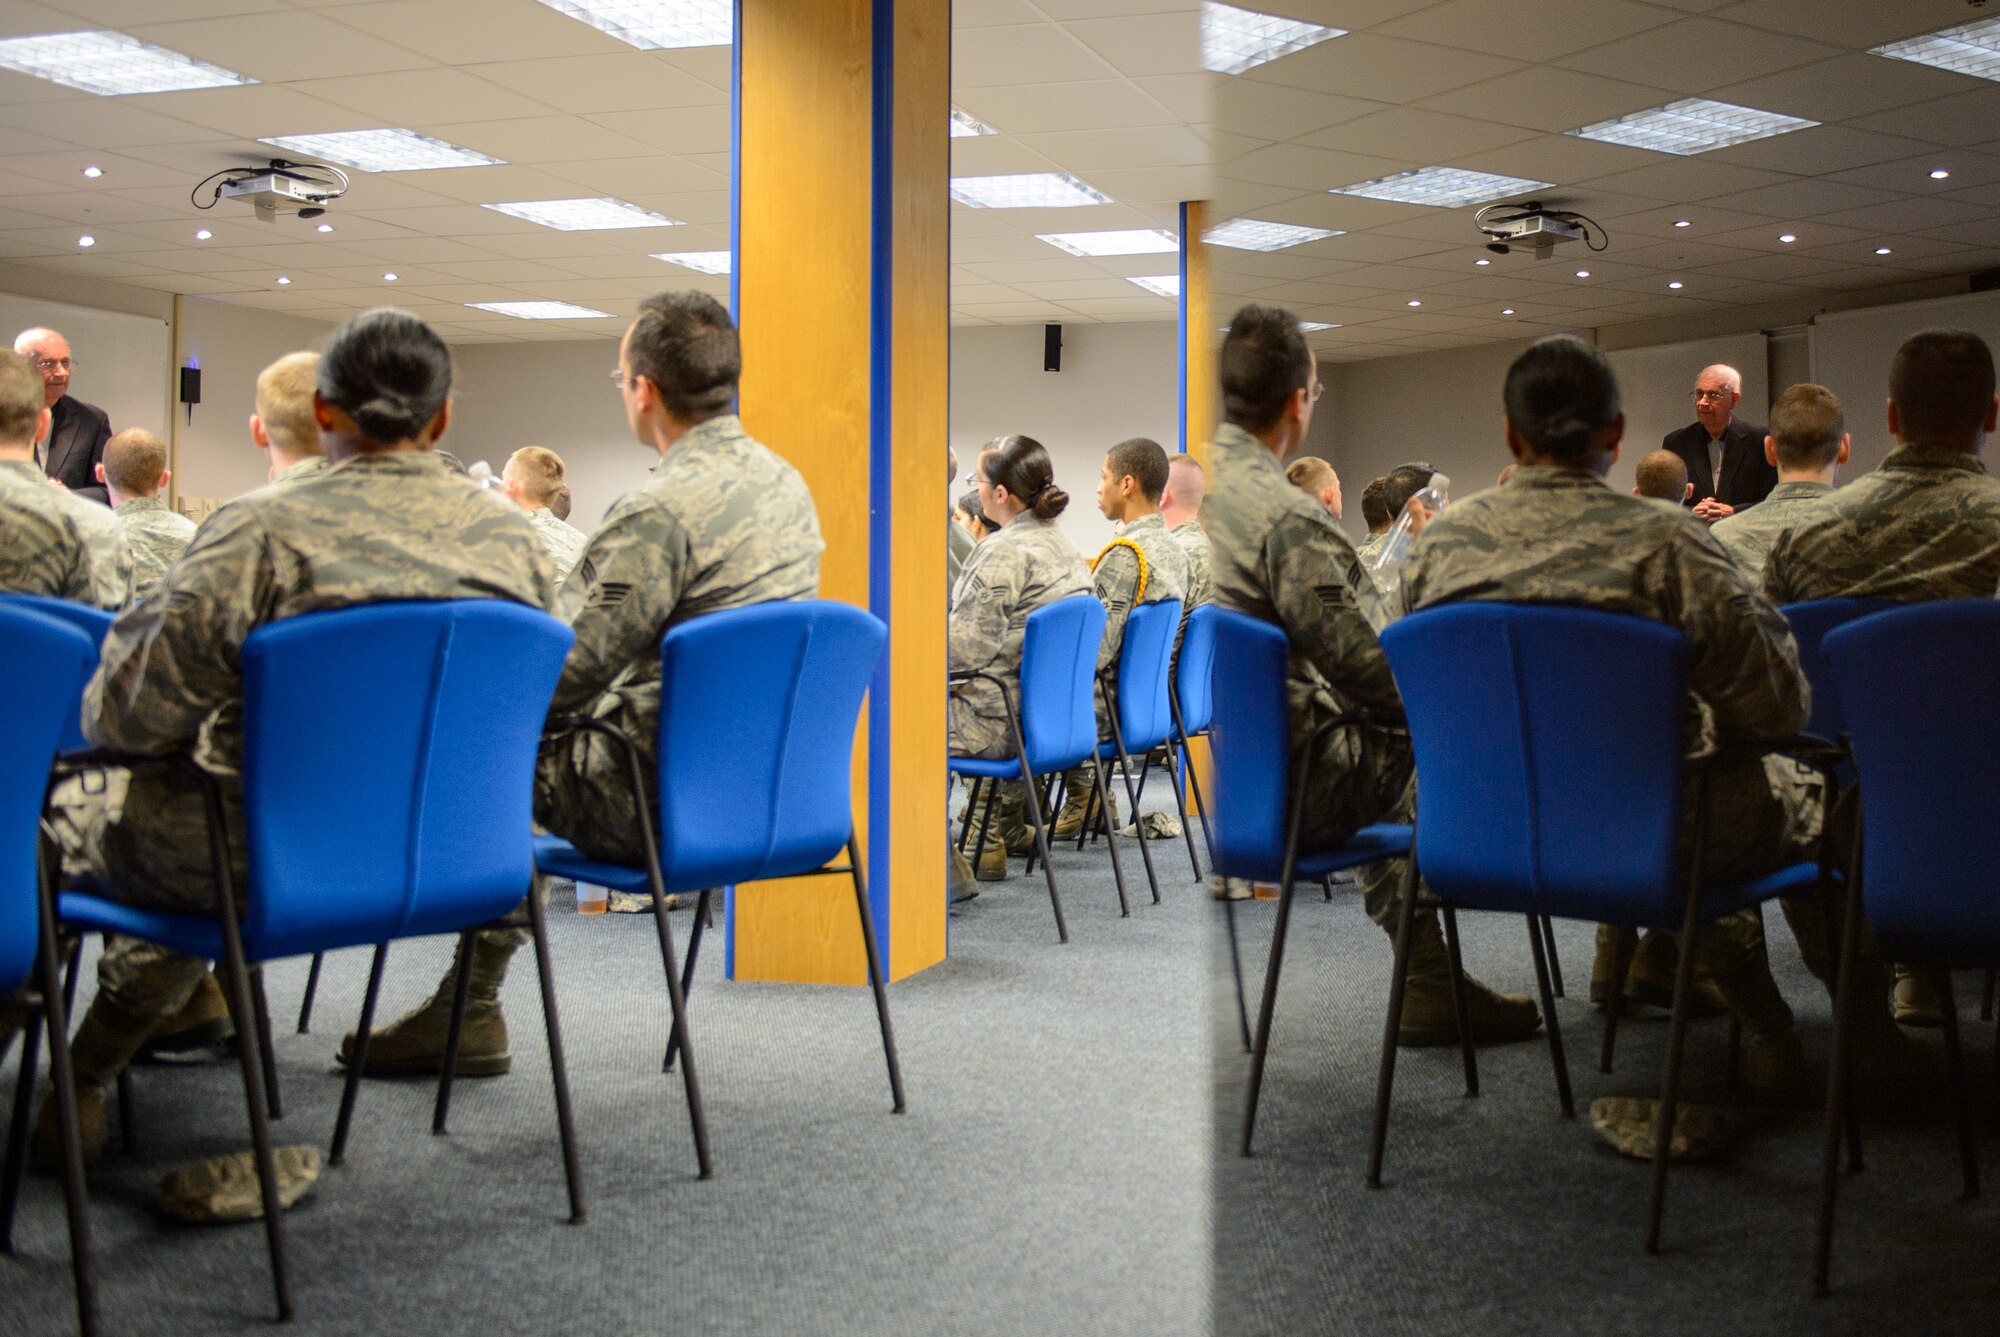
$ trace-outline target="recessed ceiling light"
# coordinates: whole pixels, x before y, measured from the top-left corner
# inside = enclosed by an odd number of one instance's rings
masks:
[[[1512,308],[1503,308],[1500,314],[1507,316],[1515,315],[1515,310]]]
[[[1171,233],[1162,230],[1149,229],[1045,234],[1038,234],[1037,239],[1074,255],[1094,257],[1175,252],[1179,249],[1178,239]]]
[[[1316,322],[1310,321],[1302,321],[1299,328],[1305,332],[1313,332],[1342,327],[1339,323]]]
[[[975,208],[1079,207],[1111,202],[1108,197],[1067,173],[1032,173],[954,178],[950,180],[950,197],[957,202]]]
[[[394,272],[386,272],[383,276],[384,282],[394,282],[398,280],[398,275]]]
[[[1667,285],[1669,289],[1676,290],[1682,289],[1684,285],[1681,281],[1675,280],[1669,282]]]
[[[992,127],[961,110],[954,108],[950,114],[949,127],[949,137],[953,138],[990,136],[997,133]]]
[[[280,276],[276,279],[276,283],[281,286],[290,285],[292,281],[288,276]]]
[[[427,170],[503,164],[502,160],[403,128],[379,128],[364,130],[266,137],[258,142],[372,173],[377,172]]]
[[[1178,275],[1130,277],[1128,281],[1156,295],[1171,298],[1178,298],[1181,290],[1180,279]]]
[[[1210,245],[1260,252],[1269,252],[1345,234],[1341,231],[1243,218],[1231,220],[1207,231],[1202,239]]]
[[[1874,253],[1878,256],[1885,256],[1892,253],[1892,249],[1886,246],[1875,248]]]
[[[1946,169],[1938,168],[1940,169],[1933,169],[1929,174],[1930,178],[1934,180],[1943,180],[1949,178],[1950,172]]]
[[[80,248],[90,248],[96,244],[96,239],[91,234],[84,234],[79,237],[77,243]]]
[[[178,91],[257,83],[253,78],[115,32],[93,31],[14,38],[0,42],[0,68],[12,69],[95,94],[110,96]]]
[[[514,301],[504,302],[465,304],[469,307],[527,320],[601,318],[612,314],[591,308],[559,301]]]
[[[1685,156],[1714,150],[1815,126],[1818,122],[1702,98],[1687,98],[1662,106],[1603,121],[1565,132],[1571,136]]]
[[[1591,270],[1583,269],[1575,270],[1575,276],[1579,278],[1586,278],[1590,277]]]
[[[1410,299],[1407,303],[1408,307],[1415,308],[1420,307],[1422,304],[1419,299]]]
[[[317,231],[323,234],[332,232],[334,229],[333,225],[326,223],[322,223],[317,226]]]
[[[209,229],[203,228],[196,231],[195,238],[199,241],[204,241],[210,239],[213,234]]]
[[[1280,57],[1344,35],[1347,30],[1308,23],[1210,1],[1202,6],[1202,49],[1204,69],[1228,75],[1239,74]]]
[[[2000,80],[2000,19],[1987,18],[1873,48],[1871,53],[1991,80]]]
[[[680,221],[612,197],[507,202],[482,205],[487,209],[561,231],[617,230],[681,225]]]
[[[733,0],[540,0],[544,5],[582,21],[627,44],[647,50],[729,45],[733,39]]]
[[[1481,257],[1474,261],[1475,265],[1481,267],[1489,266],[1491,262],[1489,258]]]
[[[98,179],[104,174],[100,167],[93,165],[84,167],[82,174],[89,179]]]
[[[1673,224],[1674,228],[1686,228],[1691,226],[1691,221],[1686,219],[1675,220]]]
[[[1401,203],[1453,208],[1492,201],[1528,191],[1551,187],[1553,183],[1448,167],[1427,167],[1329,190],[1333,193]]]
[[[1779,235],[1778,240],[1784,244],[1790,244],[1796,241],[1796,235],[1788,232]]]
[[[650,257],[710,275],[723,275],[731,273],[732,253],[727,250],[672,253],[655,253]]]

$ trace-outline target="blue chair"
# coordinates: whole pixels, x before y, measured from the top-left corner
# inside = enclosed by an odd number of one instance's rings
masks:
[[[1883,950],[1898,961],[1923,963],[1942,977],[1943,1031],[1965,1197],[1979,1194],[1979,1174],[1950,970],[2000,966],[2000,888],[1996,888],[1991,797],[2000,787],[2000,722],[1990,710],[1942,708],[1936,694],[1941,672],[1950,675],[1958,699],[1977,701],[1994,686],[2000,658],[2000,601],[1959,599],[1904,607],[1853,621],[1825,636],[1824,656],[1845,707],[1864,820],[1854,823],[1847,866],[1852,878],[1841,937],[1814,1278],[1820,1294],[1828,1288],[1837,1179],[1838,1110],[1845,1100],[1854,992],[1849,983],[1863,918]]]
[[[1224,901],[1241,1023],[1252,1060],[1242,1139],[1243,1155],[1250,1155],[1296,880],[1313,880],[1378,859],[1407,857],[1413,832],[1407,824],[1375,823],[1362,828],[1334,850],[1300,850],[1300,827],[1311,773],[1292,774],[1288,693],[1289,641],[1281,628],[1239,612],[1217,608],[1214,615],[1213,679],[1223,689],[1215,692],[1211,739],[1217,792],[1213,828],[1215,870],[1223,876],[1278,883],[1280,897],[1254,1040],[1250,1036],[1233,901]],[[1359,715],[1328,721],[1329,729],[1360,719]]]
[[[92,664],[96,662],[96,649],[100,647],[114,619],[113,613],[87,605],[70,601],[22,594],[0,594],[0,607],[22,608],[42,613],[76,628],[89,638],[94,649]],[[65,718],[65,731],[58,745],[58,752],[79,751],[89,746],[81,733],[80,706],[82,684],[78,684],[78,708],[70,709]]]
[[[864,697],[883,656],[888,629],[872,613],[833,600],[773,602],[710,614],[670,627],[661,640],[661,702],[656,785],[658,829],[641,822],[647,864],[639,869],[592,859],[556,835],[536,838],[536,864],[545,873],[651,896],[673,1020],[665,1067],[679,1054],[701,1178],[712,1174],[705,1118],[687,1035],[686,1002],[713,887],[804,875],[848,875],[852,883],[896,1113],[905,1110],[904,1096],[862,860],[854,830],[850,780],[853,739]],[[678,973],[664,896],[698,889],[700,896],[684,973]],[[610,725],[585,724],[608,735],[626,758],[635,793],[648,792],[640,751],[634,741]],[[828,866],[845,849],[846,863]]]
[[[952,681],[985,680],[1000,689],[1016,746],[1013,758],[989,759],[954,754],[947,759],[950,773],[973,779],[957,845],[963,850],[982,785],[994,785],[1018,775],[1023,783],[1038,854],[1043,866],[1060,942],[1069,941],[1049,848],[1044,798],[1038,791],[1038,778],[1057,776],[1094,756],[1098,744],[1091,686],[1106,616],[1103,604],[1087,592],[1053,602],[1031,613],[1026,621],[1019,679],[1019,702],[996,675],[982,671],[955,676]],[[1115,843],[1112,849],[1122,915],[1130,912]],[[977,860],[990,831],[990,804],[971,858]],[[1103,805],[1107,794],[1101,768],[1097,768],[1097,801]]]
[[[1830,672],[1823,645],[1826,635],[1854,620],[1902,606],[1893,601],[1879,599],[1837,598],[1809,601],[1783,606],[1780,610],[1791,629],[1798,648],[1800,664],[1812,688],[1811,715],[1807,732],[1820,739],[1835,740],[1846,730],[1846,714],[1836,676]],[[1842,778],[1852,781],[1851,772]]]
[[[459,932],[462,966],[473,929],[509,914],[531,884],[532,781],[543,713],[535,704],[551,695],[572,638],[568,628],[543,612],[499,599],[378,604],[302,615],[260,627],[244,643],[243,822],[250,880],[240,894],[230,871],[224,794],[213,777],[184,763],[205,793],[220,913],[213,919],[140,909],[90,895],[66,893],[60,902],[63,921],[77,928],[127,934],[225,964],[232,1008],[250,1016],[249,962],[368,944],[377,946],[332,1143],[331,1164],[343,1158],[389,941],[399,938]],[[249,1046],[239,1046],[280,1319],[293,1313],[261,1067]],[[529,895],[572,1220],[582,1221],[584,1208],[542,905]]]
[[[1173,713],[1175,730],[1174,743],[1179,755],[1180,776],[1192,799],[1203,829],[1211,863],[1214,859],[1213,838],[1206,807],[1192,760],[1190,740],[1206,734],[1212,722],[1214,706],[1212,672],[1215,650],[1215,615],[1220,611],[1213,603],[1205,603],[1187,612],[1180,648],[1175,660],[1170,705]],[[1196,881],[1202,878],[1198,859],[1195,863]]]
[[[1420,780],[1415,845],[1398,922],[1396,965],[1385,1028],[1368,1183],[1379,1187],[1418,870],[1442,905],[1528,915],[1563,1113],[1572,1117],[1573,1104],[1536,921],[1542,914],[1640,928],[1679,928],[1682,934],[1657,1128],[1646,1249],[1657,1253],[1671,1134],[1676,1110],[1698,927],[1726,914],[1819,885],[1823,866],[1805,861],[1744,883],[1717,884],[1703,876],[1701,822],[1685,860],[1680,847],[1690,642],[1674,628],[1644,618],[1552,605],[1468,602],[1424,610],[1393,623],[1381,637],[1405,703]],[[1703,800],[1701,773],[1695,773],[1693,802],[1699,814]]]
[[[26,1021],[0,1200],[0,1252],[14,1254],[12,1231],[27,1140],[41,1034],[36,1021],[46,1025],[63,1158],[63,1177],[80,1330],[87,1335],[97,1331],[83,1166],[75,1091],[67,1041],[68,1025],[54,939],[53,851],[45,850],[39,824],[58,742],[75,719],[82,690],[97,660],[97,648],[87,635],[19,599],[0,601],[0,655],[10,667],[8,690],[0,695],[0,998],[38,982],[29,1004],[41,1014]]]

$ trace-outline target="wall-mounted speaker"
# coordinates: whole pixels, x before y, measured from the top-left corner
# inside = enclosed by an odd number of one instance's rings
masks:
[[[1061,372],[1062,339],[1062,325],[1054,323],[1045,324],[1044,372]]]

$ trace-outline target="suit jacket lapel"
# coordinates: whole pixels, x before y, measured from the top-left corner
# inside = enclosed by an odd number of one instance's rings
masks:
[[[44,451],[44,470],[49,477],[59,477],[70,453],[74,447],[82,424],[82,415],[70,410],[60,414],[53,419],[49,439]],[[58,408],[67,401],[67,396],[58,402]]]

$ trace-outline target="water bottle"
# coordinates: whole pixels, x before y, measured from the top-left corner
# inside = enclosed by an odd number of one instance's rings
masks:
[[[503,479],[497,475],[485,460],[473,462],[467,469],[467,476],[482,488],[500,489],[503,485]]]
[[[1401,569],[1407,560],[1416,536],[1414,523],[1407,504],[1377,555],[1372,568],[1372,574],[1379,589],[1386,595],[1399,589]],[[1434,514],[1445,507],[1449,500],[1450,479],[1442,473],[1434,473],[1426,486],[1411,498]]]

